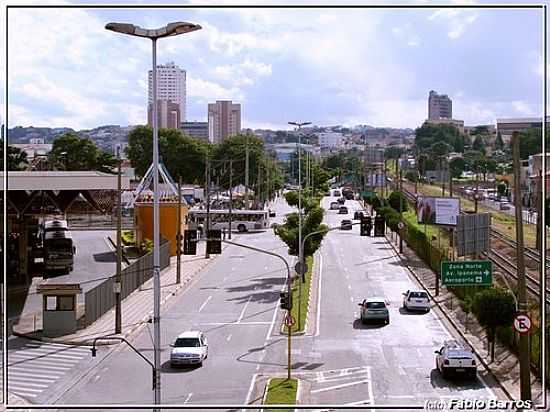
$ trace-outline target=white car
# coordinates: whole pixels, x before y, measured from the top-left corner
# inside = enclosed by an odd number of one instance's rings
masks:
[[[409,290],[403,293],[403,308],[407,310],[422,310],[428,312],[430,309],[429,295],[425,291],[419,290]]]
[[[470,348],[454,340],[444,341],[443,347],[440,350],[436,351],[436,367],[444,378],[448,377],[451,373],[458,374],[464,374],[469,377],[474,378],[476,377],[477,369],[475,358]]]
[[[179,335],[176,339],[174,343],[170,345],[172,348],[170,358],[170,362],[171,366],[186,365],[197,365],[201,366],[203,361],[208,357],[208,346],[207,339],[201,331],[188,331]]]

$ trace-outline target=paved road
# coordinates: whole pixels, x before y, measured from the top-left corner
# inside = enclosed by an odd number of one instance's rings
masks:
[[[286,279],[286,270],[282,261],[276,258],[234,246],[230,246],[204,270],[189,290],[175,298],[164,310],[161,318],[162,332],[162,403],[212,404],[217,403],[243,404],[247,398],[252,376],[260,369],[265,352],[263,347],[274,324],[274,317],[278,310],[279,293]],[[67,392],[57,403],[152,403],[151,368],[131,350],[122,347],[110,355],[84,380]],[[201,368],[173,369],[169,366],[170,344],[179,333],[190,329],[199,329],[205,332],[209,342],[209,356]],[[233,241],[252,245],[286,255],[288,249],[270,231],[238,235]],[[152,327],[147,327],[133,340],[133,344],[152,360]],[[275,221],[281,221],[284,213],[289,211],[288,205],[278,202],[275,207],[277,214]]]
[[[411,314],[401,310],[402,292],[417,287],[394,256],[391,248],[384,238],[359,237],[359,226],[354,226],[352,231],[335,231],[329,233],[323,243],[322,252],[321,310],[318,320],[318,336],[295,338],[293,351],[294,374],[307,380],[311,385],[311,404],[383,404],[422,405],[426,399],[444,399],[448,397],[485,398],[496,396],[488,386],[496,386],[482,371],[477,381],[445,381],[435,369],[434,350],[439,349],[443,341],[454,335],[446,328],[433,311],[427,314]],[[383,296],[390,304],[390,324],[386,326],[360,324],[358,303],[368,296]],[[274,337],[266,358],[269,364],[284,363],[286,343]],[[330,226],[338,226],[343,218],[353,218],[353,211],[361,208],[357,201],[345,201],[351,214],[338,216],[337,211],[327,211],[325,221]],[[278,366],[266,366],[262,372],[282,372]],[[332,198],[323,198],[323,205],[327,208]]]
[[[116,231],[90,230],[91,231],[72,231],[71,233],[76,246],[76,251],[74,269],[70,274],[59,276],[51,277],[45,281],[51,283],[81,283],[83,294],[78,296],[78,303],[84,302],[84,293],[94,287],[103,280],[101,279],[114,274],[116,270],[116,255],[113,248],[107,240],[108,235],[115,239]],[[36,293],[36,286],[43,281],[42,277],[35,277],[28,292],[15,294],[11,292],[8,298],[8,318],[15,318],[22,313],[37,313],[41,311],[42,305],[42,297]]]

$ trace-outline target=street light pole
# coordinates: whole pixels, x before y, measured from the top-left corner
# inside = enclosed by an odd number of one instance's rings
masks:
[[[158,179],[158,165],[159,161],[158,144],[157,101],[157,85],[156,44],[157,39],[187,33],[201,29],[200,25],[184,22],[174,22],[158,29],[145,29],[132,24],[122,23],[108,23],[104,28],[115,32],[150,39],[152,42],[152,83],[153,89],[152,98],[153,102],[152,107],[153,111],[152,115],[153,131],[153,184],[154,188],[153,211],[153,286],[154,290],[153,317],[154,335],[153,333],[154,357],[154,405],[161,405],[160,367],[160,348],[161,344],[160,333],[160,230]],[[159,412],[160,408],[154,408],[153,412]]]

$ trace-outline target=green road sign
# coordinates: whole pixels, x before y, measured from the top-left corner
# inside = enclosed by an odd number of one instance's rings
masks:
[[[461,286],[484,285],[492,285],[492,261],[443,261],[441,264],[441,272],[442,284],[448,286]]]
[[[372,191],[365,191],[361,192],[362,199],[363,198],[374,196],[376,195],[376,192]]]

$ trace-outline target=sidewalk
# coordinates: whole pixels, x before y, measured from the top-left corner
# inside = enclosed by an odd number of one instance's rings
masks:
[[[399,256],[402,262],[419,282],[432,295],[432,299],[437,303],[439,308],[465,341],[471,345],[482,362],[501,385],[502,390],[514,399],[520,399],[519,370],[519,361],[516,354],[512,353],[508,348],[497,341],[495,348],[495,361],[491,363],[486,331],[479,324],[474,315],[465,313],[459,303],[459,299],[444,286],[440,286],[439,296],[434,298],[435,288],[435,274],[408,246],[404,240],[403,245],[403,255],[398,254],[398,242],[392,242],[391,237],[387,235],[388,241],[394,249],[395,254]],[[532,400],[535,405],[542,403],[542,392],[541,381],[531,371],[531,386]]]
[[[31,314],[23,315],[13,329],[13,335],[49,342],[63,343],[73,345],[91,345],[96,337],[114,334],[115,312],[113,308],[92,324],[79,330],[73,334],[52,338],[42,337],[42,314],[37,315]],[[172,257],[170,266],[161,272],[161,306],[187,286],[205,266],[214,259],[216,255],[212,255],[210,259],[205,259],[204,255],[206,244],[202,241],[197,248],[197,255],[190,256],[186,255],[181,255],[181,283],[176,285],[176,256]],[[122,332],[119,336],[127,338],[141,326],[151,320],[153,312],[153,279],[151,278],[122,302]],[[222,249],[226,248],[227,244],[223,244]],[[36,332],[33,330],[36,321]]]

